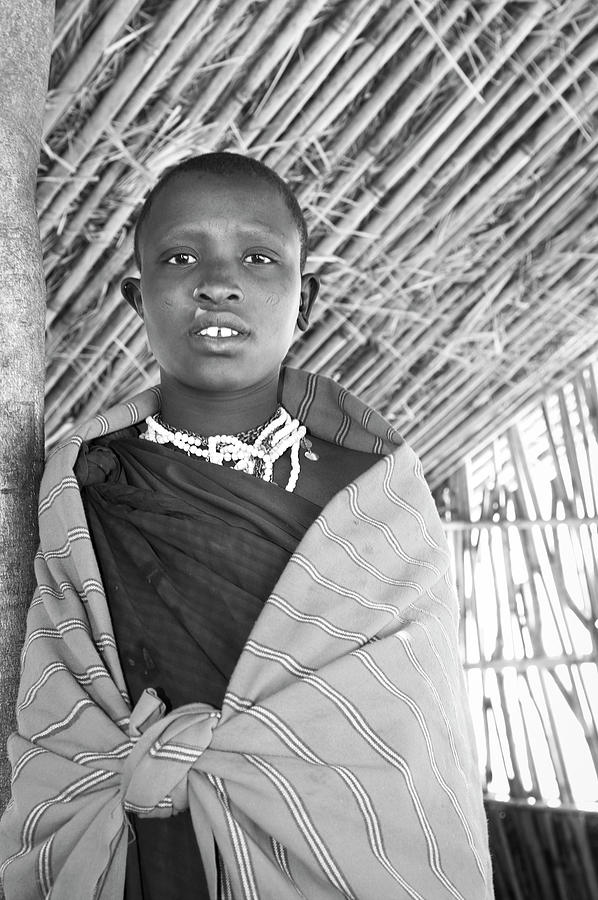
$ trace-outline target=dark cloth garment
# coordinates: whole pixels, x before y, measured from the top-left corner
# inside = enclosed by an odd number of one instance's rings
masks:
[[[139,440],[137,426],[83,446],[76,469],[92,539],[107,594],[119,654],[132,705],[147,687],[154,687],[170,709],[199,700],[220,708],[233,669],[254,623],[293,551],[321,509],[316,504],[255,478],[193,458],[172,448]],[[201,900],[209,896],[189,812],[167,819],[132,817],[137,839],[129,844],[125,900]]]

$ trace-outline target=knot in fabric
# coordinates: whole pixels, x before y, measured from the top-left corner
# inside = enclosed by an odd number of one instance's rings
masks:
[[[193,703],[182,706],[165,715],[166,707],[152,688],[145,690],[132,711],[129,726],[129,736],[134,745],[124,765],[121,782],[121,795],[125,810],[136,813],[142,817],[167,817],[188,809],[187,777],[190,769],[210,744],[213,732],[220,718],[220,712],[206,703]]]

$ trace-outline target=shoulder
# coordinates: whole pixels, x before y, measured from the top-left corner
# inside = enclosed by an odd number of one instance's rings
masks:
[[[124,441],[137,438],[139,433],[139,426],[131,426],[90,441],[82,443],[74,468],[75,475],[81,488],[104,483],[118,481],[121,473],[121,465],[119,455],[120,444]]]
[[[284,367],[281,373],[281,397],[283,405],[306,426],[309,436],[316,436],[335,445],[368,454],[390,454],[404,442],[400,433],[377,411],[334,380],[326,376],[288,367]]]

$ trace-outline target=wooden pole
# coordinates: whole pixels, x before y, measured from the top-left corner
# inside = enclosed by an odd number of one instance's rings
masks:
[[[43,459],[44,339],[45,297],[40,238],[35,207],[36,172],[39,161],[44,105],[47,90],[54,10],[53,0],[31,0],[27,4],[0,0],[0,213],[0,629],[0,807],[5,807],[9,792],[9,772],[4,751],[8,734],[14,727],[14,711],[25,618],[33,587],[33,560],[37,545],[37,495]]]

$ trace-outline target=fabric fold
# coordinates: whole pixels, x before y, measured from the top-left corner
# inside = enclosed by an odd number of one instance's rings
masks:
[[[153,690],[146,689],[133,709],[129,725],[129,735],[133,744],[123,767],[120,787],[121,801],[126,811],[142,816],[169,816],[189,808],[187,777],[190,769],[210,745],[213,733],[221,713],[205,703],[186,704],[166,715],[166,707]],[[169,761],[167,766],[160,765],[160,761]]]

